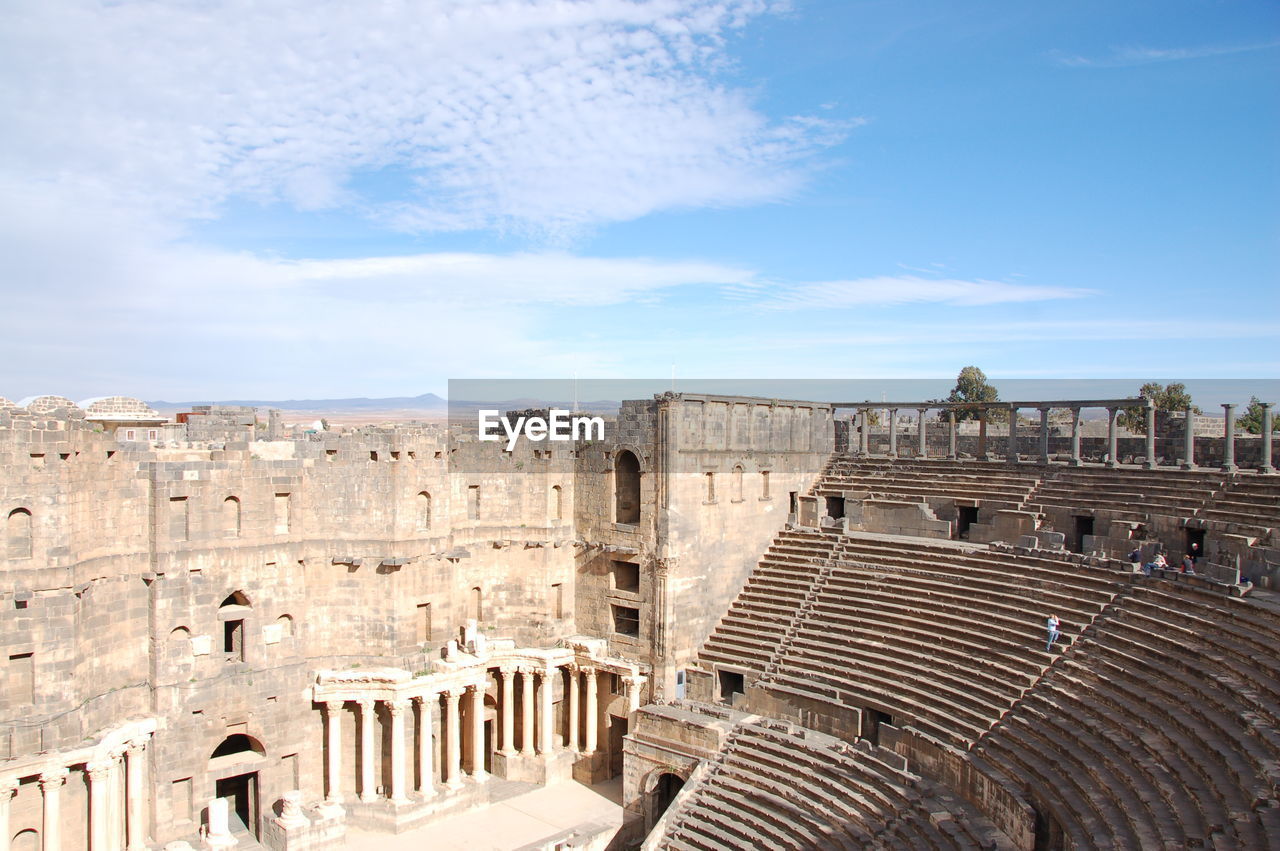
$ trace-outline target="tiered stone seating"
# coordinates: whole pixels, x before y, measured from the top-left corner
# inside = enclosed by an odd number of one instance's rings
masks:
[[[1126,587],[1118,574],[1044,559],[993,552],[957,544],[862,534],[845,537],[838,550],[834,567],[798,621],[781,660],[763,679],[835,704],[874,708],[892,715],[898,724],[909,723],[955,744],[968,746],[1006,712],[1054,658],[1043,650],[1045,617],[1055,611],[1064,622],[1067,643]]]
[[[1280,476],[1262,476],[1254,474],[1242,474],[1234,477],[1212,498],[1207,501],[1200,515],[1207,519],[1239,526],[1253,527],[1260,529],[1280,529]]]
[[[852,489],[865,489],[878,496],[922,502],[931,499],[946,498],[981,502],[993,510],[1001,508],[1017,508],[1040,480],[1040,471],[1033,467],[1012,467],[998,462],[964,462],[961,466],[953,461],[921,459],[907,461],[884,459],[837,457],[830,463],[814,489],[817,496],[835,496]]]
[[[958,542],[870,534],[790,531],[780,535],[700,657],[754,668],[761,686],[827,704],[835,717],[854,707],[874,708],[955,748],[973,767],[1052,818],[1067,848],[1280,848],[1280,606],[1266,599],[1238,598],[1051,556],[998,551]],[[675,847],[940,847],[936,829],[916,835],[918,804],[885,778],[820,804],[842,827],[833,833],[801,816],[815,791],[794,792],[797,777],[832,776],[810,764],[806,745],[765,727],[768,736],[742,733],[715,774],[726,777],[718,799],[722,820],[707,815],[708,835],[684,819]],[[1154,515],[1198,518],[1252,528],[1280,528],[1280,477],[1202,472],[1039,468],[1048,478],[1025,505],[1030,510],[1104,509],[1141,522]],[[814,492],[842,493],[852,479],[872,492],[896,477],[904,462],[834,460]],[[1044,618],[1058,613],[1067,628],[1061,648],[1044,654]],[[877,833],[866,809],[899,815],[898,825]],[[928,470],[890,494],[911,498],[915,482],[944,474]],[[932,489],[931,495],[965,492],[968,482]],[[976,466],[996,477],[1014,471],[997,464]]]
[[[925,781],[882,762],[870,749],[857,749],[831,737],[776,722],[743,722],[730,736],[716,763],[696,786],[689,787],[669,820],[660,848],[707,851],[742,848],[816,849],[873,847],[923,849],[1005,847],[1004,838],[969,805],[941,792]],[[930,816],[946,812],[944,820]]]
[[[974,747],[974,760],[1047,802],[1064,831],[1079,844],[1094,846],[1102,835],[1119,848],[1182,847],[1264,848],[1280,841],[1275,815],[1280,777],[1280,665],[1273,653],[1280,635],[1280,616],[1246,601],[1182,589],[1179,593],[1140,586],[1029,694],[1012,713]]]
[[[819,567],[829,561],[837,541],[836,534],[799,530],[788,530],[780,533],[761,559],[738,596],[703,647],[700,656],[705,661],[739,666],[761,672],[776,655],[778,647],[812,586]]]
[[[1210,496],[1224,486],[1225,476],[1214,471],[1184,472],[1172,470],[1147,470],[1132,468],[1079,467],[1075,468],[1053,468],[1026,500],[1027,510],[1043,512],[1052,507],[1077,511],[1089,509],[1108,511],[1114,518],[1144,523],[1151,515],[1191,517],[1197,514]]]

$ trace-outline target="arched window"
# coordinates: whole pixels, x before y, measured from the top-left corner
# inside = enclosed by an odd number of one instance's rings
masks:
[[[706,503],[716,503],[715,475],[714,471],[705,473],[706,487]]]
[[[469,611],[469,617],[479,622],[482,618],[482,592],[481,587],[477,586],[472,588],[470,592]]]
[[[276,622],[280,629],[281,637],[293,637],[294,622],[292,616],[288,614],[283,614],[277,618]]]
[[[624,449],[618,455],[614,470],[615,485],[616,523],[637,525],[640,521],[640,495],[641,475],[639,461],[633,453]]]
[[[738,502],[742,502],[744,497],[743,495],[744,485],[744,471],[742,465],[736,465],[733,469],[733,501]]]
[[[430,493],[426,491],[418,492],[416,503],[417,530],[422,531],[430,529],[431,525],[432,501]]]
[[[551,488],[550,499],[550,516],[553,521],[563,521],[563,493],[560,485],[556,485]]]
[[[13,559],[31,558],[32,554],[32,517],[30,511],[24,508],[18,508],[9,512],[7,520],[8,558]]]
[[[229,661],[245,661],[245,619],[251,608],[251,604],[244,592],[236,591],[224,599],[219,608],[218,617],[223,626],[223,652]]]
[[[190,630],[184,626],[177,626],[169,634],[169,639],[174,641],[190,639]]]
[[[223,504],[223,524],[224,536],[228,538],[238,538],[241,534],[241,519],[242,515],[240,500],[234,496],[227,496]]]
[[[20,831],[13,836],[9,848],[13,851],[40,851],[41,845],[39,834],[35,829],[29,828]]]
[[[256,738],[243,734],[233,734],[222,741],[211,754],[211,759],[242,754],[256,754],[260,756],[265,756],[265,748]]]

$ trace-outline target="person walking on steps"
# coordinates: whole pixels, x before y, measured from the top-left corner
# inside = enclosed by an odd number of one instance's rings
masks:
[[[1046,652],[1050,652],[1054,642],[1061,637],[1060,624],[1059,618],[1055,614],[1049,616],[1046,622],[1047,633]]]

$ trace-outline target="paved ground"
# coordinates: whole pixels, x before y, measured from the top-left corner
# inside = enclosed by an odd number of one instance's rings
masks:
[[[403,834],[392,836],[348,829],[346,847],[352,851],[490,851],[510,851],[561,833],[583,823],[622,823],[622,777],[590,787],[570,781],[508,799],[480,810],[459,814]]]

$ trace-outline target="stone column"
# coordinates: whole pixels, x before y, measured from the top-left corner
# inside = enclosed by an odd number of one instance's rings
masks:
[[[948,424],[948,460],[956,460],[958,456],[957,449],[957,423],[955,411],[949,408],[947,412]]]
[[[1040,408],[1040,463],[1047,466],[1050,462],[1050,423],[1049,425],[1050,408]]]
[[[554,749],[554,741],[553,732],[554,722],[553,699],[554,685],[553,678],[556,668],[548,668],[540,674],[539,709],[539,722],[540,742],[539,751],[544,754],[551,754]]]
[[[61,851],[61,823],[60,790],[69,773],[65,766],[57,766],[42,773],[39,779],[42,795],[42,851]]]
[[[521,745],[521,756],[534,756],[534,738],[535,734],[534,717],[534,675],[532,669],[520,669],[521,683],[522,730]]]
[[[405,715],[409,705],[408,700],[394,700],[387,703],[387,707],[391,721],[391,800],[393,804],[408,803],[409,799],[407,794],[405,778],[406,752]]]
[[[484,707],[485,687],[480,684],[475,684],[469,687],[471,692],[470,711],[472,726],[471,751],[472,777],[475,782],[482,783],[489,778],[484,766],[485,750]]]
[[[568,677],[568,744],[571,751],[577,753],[580,748],[579,718],[580,714],[579,679],[577,667],[571,664],[567,669]]]
[[[125,751],[126,767],[126,833],[127,851],[146,851],[146,806],[148,799],[148,790],[145,780],[145,771],[144,756],[146,743],[145,739],[130,741]]]
[[[989,455],[987,451],[987,437],[988,411],[985,407],[980,409],[978,413],[979,421],[978,443],[977,450],[977,459],[984,461],[989,460]]]
[[[106,815],[106,846],[112,851],[120,851],[124,838],[124,750],[124,749],[110,751],[109,757],[111,762],[111,779],[106,798]]]
[[[869,456],[869,446],[870,412],[867,408],[860,411],[861,420],[860,439],[860,454],[864,457]]]
[[[1259,474],[1269,474],[1273,473],[1272,462],[1272,430],[1273,426],[1272,403],[1260,403],[1262,411],[1262,430],[1261,455],[1259,467]]]
[[[1237,468],[1235,461],[1235,454],[1234,433],[1235,429],[1234,412],[1236,405],[1229,403],[1222,404],[1225,414],[1223,461],[1222,468],[1223,472],[1235,472]]]
[[[919,419],[918,426],[919,432],[918,436],[919,448],[919,457],[923,459],[928,457],[927,444],[927,436],[926,419],[927,409],[921,407],[918,411]]]
[[[893,458],[898,458],[897,447],[897,409],[889,409],[889,446],[888,457]]]
[[[1070,466],[1077,467],[1081,466],[1083,462],[1081,455],[1081,409],[1077,407],[1071,408],[1072,417],[1071,450]]]
[[[457,690],[445,691],[446,703],[446,768],[447,778],[446,785],[452,789],[459,789],[463,784],[461,767],[460,734],[460,711],[459,704],[461,695]]]
[[[325,799],[327,803],[334,805],[340,804],[342,800],[341,787],[341,715],[344,703],[336,700],[323,702],[326,724],[328,757],[327,768],[328,795]]]
[[[419,773],[417,791],[424,798],[429,798],[435,795],[433,756],[433,729],[432,706],[438,699],[435,694],[422,696],[416,699],[418,703],[419,723],[418,751]]]
[[[1117,422],[1119,409],[1115,407],[1108,407],[1108,458],[1106,464],[1107,467],[1114,468],[1118,466],[1118,456]]]
[[[361,787],[358,798],[364,803],[376,801],[374,757],[374,714],[377,701],[370,699],[364,699],[356,701],[360,711],[360,752]]]
[[[513,757],[516,753],[514,745],[514,680],[515,672],[509,669],[500,669],[499,673],[501,680],[501,702],[502,722],[501,737],[502,741],[501,752],[505,757]]]
[[[1145,455],[1144,468],[1150,470],[1155,469],[1156,465],[1155,450],[1156,443],[1155,426],[1155,406],[1151,400],[1147,400],[1145,411],[1145,425],[1146,429],[1145,444]]]
[[[595,753],[597,746],[598,707],[597,684],[597,672],[594,668],[586,670],[586,696],[585,703],[586,737],[584,754],[589,756]]]
[[[1020,460],[1020,456],[1018,451],[1017,436],[1017,425],[1019,408],[1014,406],[1010,406],[1008,412],[1009,418],[1008,441],[1008,447],[1006,457],[1006,461],[1011,464],[1017,464]]]
[[[1185,411],[1184,448],[1184,459],[1181,466],[1183,470],[1195,470],[1195,440],[1194,415],[1192,407],[1187,407]]]
[[[10,802],[19,785],[18,777],[0,777],[0,851],[10,851],[11,832],[10,827]]]
[[[639,710],[641,703],[641,696],[644,678],[640,676],[624,678],[626,696],[628,707],[628,715],[629,717]]]
[[[110,848],[109,785],[112,779],[114,763],[107,759],[86,763],[86,772],[89,782],[90,801],[89,805],[90,827],[90,851],[106,851]]]
[[[234,847],[238,842],[230,832],[230,798],[215,798],[209,801],[208,810],[208,823],[205,838],[205,847],[219,849]]]

